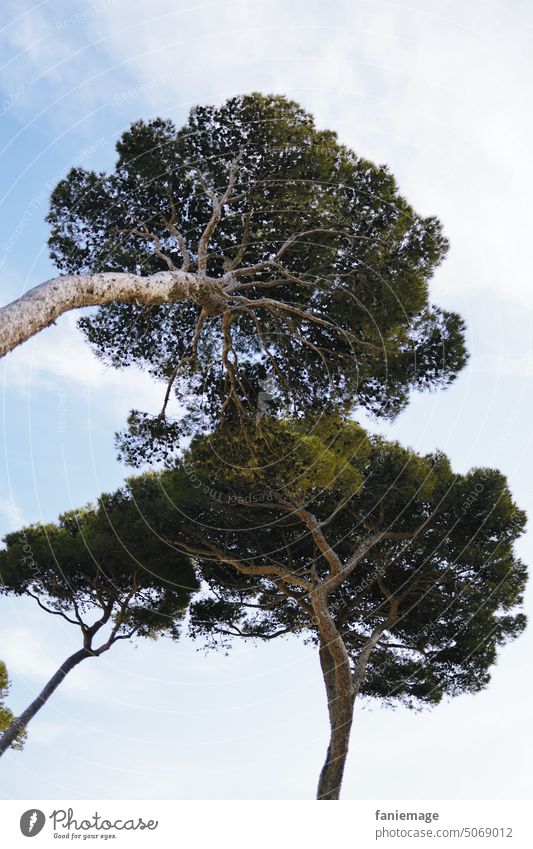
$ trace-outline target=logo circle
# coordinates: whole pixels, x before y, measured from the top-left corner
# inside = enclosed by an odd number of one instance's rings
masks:
[[[37,835],[44,827],[46,820],[45,814],[40,809],[29,809],[23,813],[20,819],[20,829],[23,835],[27,837],[32,837]]]

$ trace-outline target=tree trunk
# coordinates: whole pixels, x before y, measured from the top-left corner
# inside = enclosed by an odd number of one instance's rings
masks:
[[[126,273],[111,272],[82,275],[67,275],[56,277],[35,287],[13,302],[0,308],[0,357],[51,324],[63,313],[77,308],[109,304],[113,302],[132,303],[145,305],[171,303],[187,300],[215,310],[218,302],[223,302],[219,291],[223,282],[202,275],[178,270],[162,272],[144,277]]]
[[[320,660],[327,694],[330,725],[330,738],[325,761],[320,774],[317,792],[317,800],[339,800],[344,770],[349,748],[350,735],[353,718],[355,695],[350,681],[347,688],[346,682],[339,687],[335,671],[335,662],[327,646],[321,643],[320,650]]]
[[[24,729],[35,715],[44,705],[69,672],[77,665],[86,658],[94,656],[90,649],[84,648],[67,658],[61,666],[51,678],[40,693],[23,712],[20,716],[16,718],[0,738],[0,757],[4,754],[7,749],[12,745],[20,731]]]
[[[325,761],[320,774],[317,791],[317,800],[339,800],[343,776],[348,753],[356,697],[360,691],[370,656],[373,650],[386,628],[393,624],[397,615],[398,604],[396,600],[391,601],[391,611],[386,622],[381,623],[374,628],[367,642],[362,645],[353,675],[347,650],[341,635],[329,611],[327,591],[317,589],[310,594],[311,601],[315,615],[320,638],[320,659],[327,696],[330,725],[330,738]]]
[[[335,800],[339,798],[345,763],[347,758],[354,703],[354,691],[350,661],[344,642],[328,609],[328,590],[324,587],[319,587],[310,593],[310,599],[316,619],[320,640],[320,658],[328,702],[330,725],[330,738],[326,758],[319,779],[317,791],[317,800]]]

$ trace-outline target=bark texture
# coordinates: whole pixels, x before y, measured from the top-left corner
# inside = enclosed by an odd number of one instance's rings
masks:
[[[320,774],[317,791],[317,800],[339,800],[344,770],[348,753],[354,706],[355,695],[350,684],[348,689],[337,686],[334,661],[327,647],[321,645],[320,652],[320,660],[327,694],[330,725],[330,738],[325,761]]]
[[[361,689],[371,654],[385,630],[393,624],[397,616],[398,605],[395,599],[389,598],[391,607],[388,619],[374,628],[369,638],[363,645],[353,672],[344,642],[328,609],[327,594],[323,591],[319,593],[315,592],[312,601],[320,636],[320,647],[319,656],[327,695],[330,726],[330,737],[326,757],[319,778],[317,793],[317,800],[339,800],[344,771],[349,749],[350,737],[353,720],[355,700]]]
[[[320,636],[320,660],[327,694],[330,725],[330,738],[326,758],[318,781],[317,800],[338,800],[348,751],[353,714],[355,694],[349,657],[342,638],[328,609],[328,593],[323,587],[311,593],[311,601],[317,622]]]
[[[348,753],[355,701],[362,687],[371,653],[384,633],[396,624],[401,596],[395,597],[385,585],[381,576],[377,572],[375,580],[383,596],[383,601],[376,609],[376,614],[382,619],[369,634],[360,634],[361,648],[352,664],[341,632],[334,617],[335,606],[330,597],[352,574],[371,549],[385,539],[413,540],[436,515],[436,510],[417,528],[410,532],[397,532],[371,528],[368,536],[359,543],[345,564],[323,534],[324,522],[320,522],[304,505],[289,494],[276,492],[275,497],[276,505],[300,520],[309,533],[328,568],[326,576],[319,579],[313,561],[308,568],[295,570],[291,559],[286,566],[282,563],[253,565],[247,560],[242,560],[234,553],[205,540],[200,544],[172,536],[163,536],[166,542],[189,555],[230,566],[243,575],[254,575],[267,578],[274,583],[279,594],[295,601],[319,637],[319,655],[327,697],[330,729],[330,737],[326,757],[320,774],[317,791],[317,800],[338,800]],[[273,634],[251,630],[245,632],[237,628],[220,631],[242,637],[271,638],[289,630],[285,628]]]
[[[105,305],[112,302],[133,303],[141,305],[154,305],[189,300],[203,306],[210,312],[216,311],[218,299],[222,303],[222,298],[217,297],[218,281],[201,274],[175,270],[144,277],[126,273],[102,273],[82,275],[66,275],[53,278],[33,288],[16,300],[0,308],[0,358],[51,324],[64,313],[78,308]]]

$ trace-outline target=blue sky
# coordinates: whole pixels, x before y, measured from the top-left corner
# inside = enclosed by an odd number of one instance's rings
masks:
[[[525,1],[460,3],[455,0],[293,2],[188,3],[154,0],[149,4],[112,0],[88,2],[4,2],[2,16],[0,295],[4,303],[55,273],[47,257],[45,217],[50,189],[73,163],[102,170],[112,165],[115,140],[133,119],[163,114],[180,123],[195,102],[218,102],[235,93],[257,90],[289,94],[315,113],[319,126],[330,127],[362,155],[391,167],[403,192],[420,213],[439,215],[452,245],[449,256],[433,280],[435,302],[460,311],[467,321],[471,363],[447,392],[418,397],[386,432],[421,451],[443,448],[459,472],[473,465],[494,465],[507,474],[517,502],[533,516],[531,417],[533,388],[531,242],[533,116],[531,110],[533,12]],[[290,640],[259,646],[236,644],[229,655],[200,653],[187,639],[176,645],[164,640],[115,647],[109,655],[79,667],[33,723],[26,751],[4,758],[0,778],[1,798],[310,798],[326,744],[327,719],[317,659],[312,651]],[[116,461],[112,438],[132,406],[156,410],[161,392],[143,374],[104,370],[85,345],[70,314],[1,363],[2,401],[0,528],[4,533],[26,522],[46,520],[118,486],[129,472]],[[344,798],[527,798],[532,792],[527,740],[533,690],[527,673],[532,651],[531,631],[503,651],[488,690],[419,714],[367,704],[358,708]],[[75,645],[75,630],[22,600],[0,602],[0,651],[13,679],[11,706],[22,708]],[[532,562],[531,531],[518,545],[524,560]]]

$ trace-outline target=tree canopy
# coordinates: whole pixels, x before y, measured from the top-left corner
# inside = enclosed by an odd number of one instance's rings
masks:
[[[33,596],[39,606],[81,625],[81,614],[102,611],[106,616],[106,622],[114,621],[117,635],[163,633],[177,637],[180,617],[186,608],[191,593],[199,587],[189,559],[151,533],[131,500],[119,492],[112,495],[102,495],[97,504],[63,514],[57,523],[40,524],[27,527],[4,538],[6,549],[0,552],[0,594]]]
[[[258,437],[256,458],[245,467],[238,464],[246,450],[238,440],[199,439],[183,462],[166,474],[129,480],[131,495],[163,537],[201,558],[203,573],[220,595],[222,586],[236,598],[220,600],[216,595],[193,602],[193,621],[200,631],[218,630],[222,622],[250,635],[267,636],[284,624],[317,636],[316,625],[284,591],[288,587],[306,600],[316,582],[325,581],[334,618],[353,654],[374,626],[386,618],[388,595],[402,600],[394,629],[395,647],[379,649],[369,667],[362,691],[383,698],[438,702],[443,696],[484,688],[499,644],[516,636],[524,626],[524,616],[514,610],[521,603],[526,568],[514,554],[513,543],[524,529],[525,515],[513,501],[504,476],[495,469],[480,468],[463,475],[454,473],[442,452],[424,456],[380,437],[369,437],[359,425],[334,419],[320,421],[311,436],[298,421],[294,427],[272,423],[269,437]],[[260,594],[265,604],[248,614],[245,601],[251,590]],[[247,566],[265,571],[246,580],[243,576]],[[191,492],[191,475],[202,485]],[[205,615],[216,607],[216,616]]]
[[[131,410],[127,428],[117,437],[121,457],[133,467],[164,458],[166,470],[130,479],[119,492],[101,497],[97,506],[62,516],[58,524],[31,527],[6,538],[7,550],[0,553],[1,592],[32,595],[42,608],[81,627],[84,648],[66,661],[37,699],[2,738],[0,754],[76,662],[107,650],[118,639],[162,633],[176,636],[192,591],[204,580],[203,591],[190,603],[190,632],[212,644],[231,637],[266,639],[295,633],[317,647],[328,703],[331,740],[318,784],[318,799],[339,798],[357,695],[415,707],[486,687],[500,646],[519,635],[526,623],[520,608],[527,573],[513,547],[526,522],[501,473],[488,467],[457,475],[442,451],[424,456],[366,432],[355,420],[360,411],[393,418],[407,404],[411,391],[447,386],[466,363],[463,320],[431,303],[429,283],[448,246],[438,219],[417,214],[399,191],[392,174],[341,145],[334,132],[317,129],[312,116],[288,98],[256,94],[230,98],[220,106],[195,106],[182,129],[163,119],[135,122],[117,142],[117,165],[109,174],[74,168],[53,192],[49,215],[51,257],[65,275],[43,284],[0,312],[0,329],[8,327],[7,351],[69,308],[100,304],[98,311],[81,319],[80,328],[100,359],[116,368],[138,365],[164,384],[160,411]],[[181,406],[176,419],[167,412],[172,394]],[[107,640],[95,647],[93,637],[107,626]]]
[[[525,567],[515,555],[512,545],[524,528],[525,516],[513,501],[503,474],[483,467],[463,475],[454,473],[446,456],[439,452],[424,456],[377,436],[369,436],[359,424],[332,414],[313,418],[265,421],[252,440],[242,441],[237,423],[232,432],[225,426],[207,437],[196,437],[182,458],[166,471],[131,477],[124,488],[104,501],[136,516],[142,532],[138,545],[144,545],[143,563],[151,563],[159,544],[194,560],[207,589],[190,605],[192,634],[214,646],[233,637],[268,639],[293,633],[317,646],[330,709],[331,744],[319,785],[319,798],[338,798],[356,695],[415,707],[486,687],[500,646],[519,635],[526,624],[520,609],[526,576]],[[68,554],[68,532],[54,548],[61,563]]]
[[[192,631],[209,636],[222,634],[266,639],[295,632],[318,646],[330,712],[331,740],[318,788],[318,798],[338,799],[348,747],[355,698],[359,693],[390,703],[401,702],[414,707],[487,687],[499,646],[518,636],[526,625],[520,609],[526,578],[525,565],[514,555],[513,544],[524,528],[525,516],[513,501],[503,474],[484,467],[459,476],[442,453],[423,456],[379,437],[369,437],[356,423],[333,416],[305,422],[269,422],[258,436],[251,452],[238,437],[229,440],[227,431],[195,442],[184,464],[157,481],[161,496],[147,499],[162,536],[197,558],[212,593],[192,602]],[[196,500],[190,498],[190,476],[202,485]],[[147,482],[129,483],[136,499]]]
[[[169,120],[138,121],[118,140],[116,169],[108,174],[75,168],[56,186],[49,211],[51,256],[63,273],[193,274],[202,291],[185,303],[157,305],[111,303],[79,323],[98,356],[117,368],[137,364],[167,384],[159,416],[133,410],[128,429],[118,441],[124,458],[135,465],[141,457],[167,457],[180,437],[216,425],[222,419],[244,422],[255,409],[263,381],[271,379],[271,413],[299,415],[340,405],[358,405],[378,415],[394,415],[405,405],[410,391],[449,384],[465,363],[464,326],[459,316],[431,305],[427,284],[448,248],[437,218],[418,216],[401,194],[387,167],[374,165],[339,142],[334,131],[316,129],[313,117],[293,100],[256,94],[230,98],[222,106],[196,106],[180,130]],[[177,422],[165,415],[170,392],[174,392],[187,411]]]
[[[131,499],[120,492],[113,495],[102,495],[97,504],[63,514],[57,523],[30,526],[5,537],[6,549],[0,552],[0,595],[29,596],[47,613],[58,616],[81,630],[82,648],[66,659],[38,696],[17,719],[13,719],[0,740],[0,755],[4,752],[61,683],[65,676],[81,661],[102,655],[119,640],[166,635],[177,639],[181,623],[192,593],[199,587],[191,559],[150,532]]]

